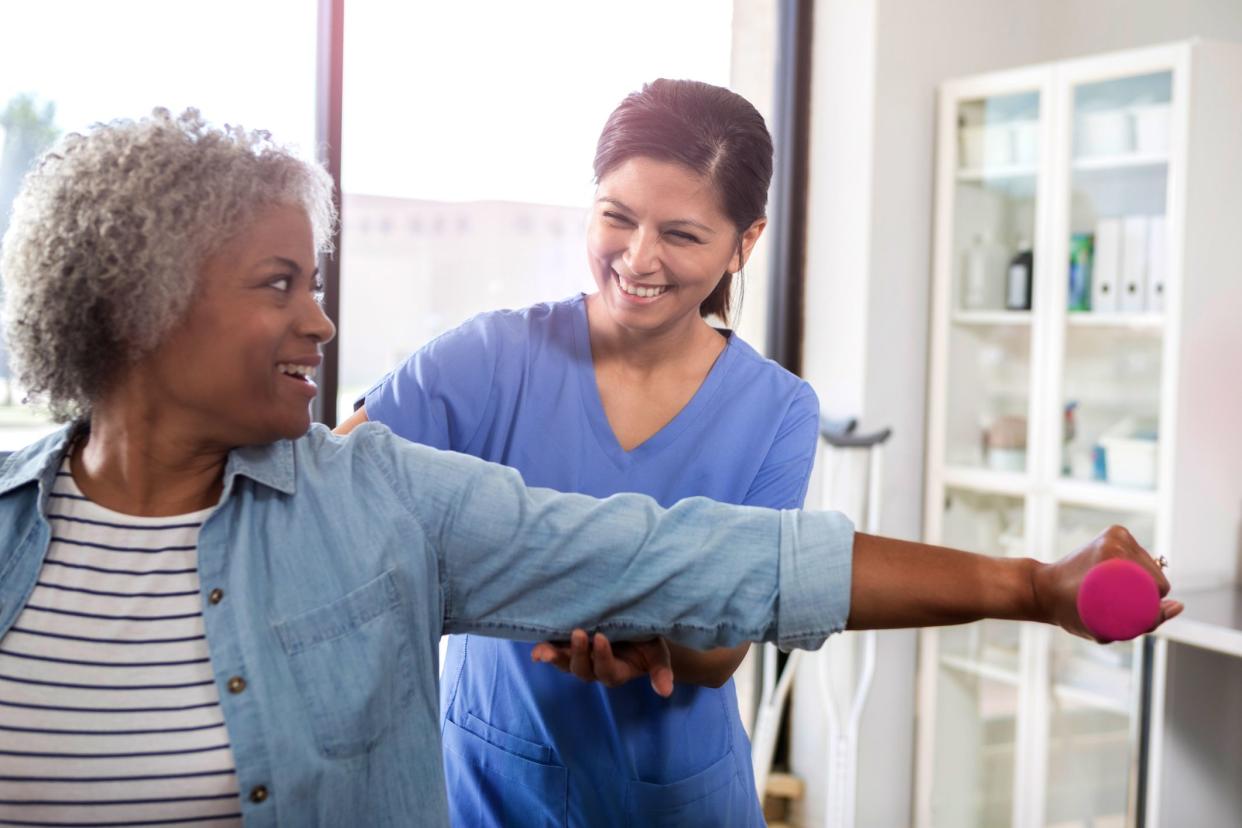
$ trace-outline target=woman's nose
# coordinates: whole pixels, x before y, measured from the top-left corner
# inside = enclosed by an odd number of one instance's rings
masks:
[[[334,337],[336,329],[334,324],[324,311],[323,306],[308,294],[306,301],[309,306],[302,315],[300,333],[314,339],[320,344],[326,343]]]
[[[652,233],[639,227],[631,234],[625,263],[635,275],[644,275],[652,273],[660,268],[659,255],[658,234]]]

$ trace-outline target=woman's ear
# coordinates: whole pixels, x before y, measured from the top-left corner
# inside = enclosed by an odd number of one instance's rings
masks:
[[[766,217],[761,217],[749,226],[741,235],[739,239],[738,250],[730,261],[729,271],[735,273],[742,269],[749,257],[755,244],[761,235],[766,226],[767,221]]]

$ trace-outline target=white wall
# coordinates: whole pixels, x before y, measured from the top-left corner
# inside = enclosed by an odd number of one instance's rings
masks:
[[[861,416],[864,427],[892,426],[895,434],[886,455],[882,532],[916,540],[921,532],[933,183],[935,93],[939,83],[953,77],[1199,36],[1242,41],[1242,0],[820,0],[816,3],[806,311],[805,372],[831,416]],[[885,828],[910,824],[913,775],[915,633],[894,632],[881,635],[879,667],[864,719],[859,761],[858,825]],[[805,825],[823,824],[823,723],[813,679],[796,694],[792,745],[795,770],[812,782],[802,815]]]

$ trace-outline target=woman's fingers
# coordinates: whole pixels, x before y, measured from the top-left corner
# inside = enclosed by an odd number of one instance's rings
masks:
[[[1122,557],[1136,562],[1146,570],[1156,583],[1161,596],[1166,596],[1172,587],[1162,568],[1156,560],[1132,535],[1128,530],[1121,526],[1111,526],[1105,533],[1105,537],[1116,546],[1108,551],[1116,553],[1112,556]]]
[[[1184,605],[1179,601],[1171,599],[1163,599],[1161,602],[1161,623],[1169,620],[1181,614],[1184,609]]]

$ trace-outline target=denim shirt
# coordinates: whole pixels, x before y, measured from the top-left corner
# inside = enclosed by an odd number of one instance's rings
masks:
[[[233,450],[227,460],[220,502],[201,529],[198,555],[204,620],[214,674],[233,750],[246,825],[448,825],[438,714],[438,642],[443,633],[473,633],[519,640],[564,639],[579,625],[617,639],[660,636],[697,648],[731,646],[749,640],[777,641],[784,647],[814,648],[845,625],[849,608],[853,528],[842,515],[728,506],[693,497],[664,510],[646,496],[622,494],[604,500],[524,486],[517,471],[462,455],[405,442],[380,424],[365,424],[343,439],[317,425],[301,439]],[[71,435],[68,427],[11,456],[0,467],[0,637],[7,633],[34,587],[48,547],[47,496]],[[216,604],[206,599],[216,588],[224,594]]]

